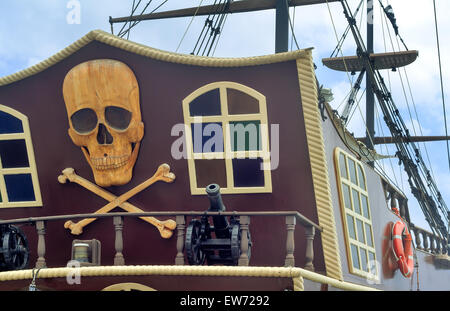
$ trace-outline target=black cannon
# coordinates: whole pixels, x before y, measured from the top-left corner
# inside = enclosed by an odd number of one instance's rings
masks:
[[[0,271],[18,270],[26,268],[28,264],[29,260],[29,253],[28,242],[26,237],[24,233],[17,227],[13,225],[0,225]]]
[[[235,216],[231,216],[229,220],[224,215],[217,215],[211,216],[213,225],[210,224],[208,215],[204,215],[199,219],[192,219],[189,224],[186,231],[185,249],[187,254],[187,258],[190,265],[202,265],[206,262],[209,265],[219,264],[226,265],[237,265],[241,252],[241,235],[240,222]],[[225,207],[222,201],[219,184],[211,184],[206,187],[206,192],[210,202],[210,207],[206,212],[221,212],[225,211]],[[248,230],[248,256],[250,259],[251,238]]]

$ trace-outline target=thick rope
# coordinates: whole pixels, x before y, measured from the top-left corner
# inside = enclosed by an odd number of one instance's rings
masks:
[[[82,277],[115,276],[143,276],[154,275],[177,276],[205,276],[228,277],[250,277],[291,278],[293,282],[294,291],[300,291],[304,290],[303,278],[316,282],[330,285],[334,287],[346,290],[365,291],[376,291],[377,289],[365,286],[337,280],[323,275],[300,268],[294,267],[249,267],[209,266],[156,266],[103,266],[72,268],[44,268],[39,271],[39,279],[56,278],[62,278],[76,274]],[[33,269],[25,270],[0,272],[0,282],[33,279]]]

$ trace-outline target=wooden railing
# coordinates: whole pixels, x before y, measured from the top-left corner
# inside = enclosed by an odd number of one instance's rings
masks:
[[[447,239],[444,239],[422,228],[418,227],[413,224],[410,224],[410,228],[414,235],[414,241],[417,249],[433,254],[438,255],[444,254],[448,254],[449,252]]]
[[[417,249],[427,252],[431,254],[439,255],[444,254],[449,254],[450,251],[447,239],[438,236],[422,228],[418,227],[411,223],[407,201],[406,197],[386,182],[384,182],[384,188],[386,197],[392,211],[397,209],[402,219],[406,221],[414,235],[414,241]]]
[[[313,262],[314,258],[313,243],[316,231],[322,232],[322,228],[299,213],[290,211],[267,212],[192,212],[154,212],[132,213],[123,212],[121,213],[64,215],[41,217],[34,217],[0,221],[0,225],[26,223],[34,225],[36,229],[38,237],[37,253],[38,257],[35,266],[37,268],[42,268],[46,267],[46,261],[45,256],[46,250],[45,233],[46,235],[45,224],[49,221],[59,221],[72,219],[97,218],[107,218],[112,217],[113,221],[115,236],[115,250],[114,265],[125,265],[125,259],[123,253],[123,217],[146,217],[150,216],[169,217],[175,217],[177,225],[177,241],[176,245],[177,249],[177,253],[174,261],[175,265],[185,265],[184,248],[186,221],[187,217],[210,216],[218,215],[239,217],[241,233],[241,254],[238,263],[239,266],[249,266],[247,230],[249,229],[251,217],[285,217],[286,229],[287,234],[286,243],[286,249],[285,266],[295,266],[294,249],[295,249],[294,232],[298,221],[305,229],[306,242],[305,269],[314,271],[314,267]]]

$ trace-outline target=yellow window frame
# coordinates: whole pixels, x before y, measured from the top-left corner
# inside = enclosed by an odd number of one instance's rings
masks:
[[[244,85],[238,83],[226,81],[221,81],[208,84],[196,90],[186,97],[182,102],[184,118],[187,155],[191,194],[196,195],[206,194],[205,189],[197,187],[197,179],[194,160],[199,159],[224,159],[225,163],[227,183],[227,187],[221,188],[221,193],[225,194],[232,193],[272,193],[269,138],[268,129],[266,100],[265,96],[253,89]],[[194,153],[193,149],[191,127],[191,123],[209,123],[218,122],[222,123],[224,139],[224,152]],[[231,151],[231,139],[229,131],[229,123],[238,121],[260,121],[261,150],[253,151]],[[235,187],[234,184],[232,160],[236,158],[245,158],[254,158],[258,157],[262,158],[262,163],[264,170],[264,186],[258,187]],[[190,116],[189,104],[199,96],[215,89],[219,89],[221,115],[211,116],[194,117]],[[242,92],[256,99],[259,104],[259,113],[245,114],[228,114],[228,108],[227,89],[234,89]]]
[[[342,220],[346,245],[348,264],[350,273],[375,281],[379,281],[379,269],[376,258],[375,243],[373,235],[373,230],[366,175],[362,163],[350,154],[339,148],[335,148],[334,155],[335,168],[338,188]],[[351,175],[349,163],[354,163],[354,176]],[[364,210],[363,203],[363,197],[366,198],[366,205],[367,211]],[[347,197],[344,193],[344,189],[345,185],[349,190]],[[358,268],[354,266],[353,260],[358,260]],[[360,241],[360,232],[359,227],[362,229],[362,241]],[[357,197],[358,201],[355,200],[354,193],[357,193]],[[356,257],[351,251],[356,249]],[[358,220],[362,225],[358,226]],[[353,223],[349,224],[350,218]],[[347,207],[349,202],[351,208]],[[364,260],[366,269],[364,269]]]
[[[21,113],[9,107],[0,104],[0,110],[19,119],[22,123],[23,133],[0,134],[0,141],[9,140],[24,140],[25,142],[29,165],[28,167],[10,168],[3,168],[2,163],[0,158],[0,192],[2,200],[0,203],[0,208],[34,207],[39,207],[43,205],[40,189],[35,159],[28,118]],[[35,200],[33,201],[10,202],[9,200],[4,176],[9,175],[15,175],[17,174],[30,174],[31,176]]]

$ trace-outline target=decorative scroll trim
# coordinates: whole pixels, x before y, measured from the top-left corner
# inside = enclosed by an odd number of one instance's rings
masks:
[[[189,65],[219,67],[229,67],[252,66],[282,62],[296,59],[305,55],[311,49],[306,49],[289,52],[270,55],[240,58],[213,58],[201,56],[196,56],[163,51],[130,41],[118,37],[100,30],[93,30],[75,42],[51,57],[33,66],[13,74],[0,78],[0,86],[6,85],[20,80],[36,74],[52,66],[68,57],[92,41],[97,41],[129,52],[157,60],[174,63]]]
[[[309,57],[304,57],[297,59],[297,63],[298,75],[300,86],[301,99],[303,110],[310,162],[319,223],[323,230],[321,237],[327,275],[342,281],[343,277],[334,215],[331,197],[331,193],[323,140],[322,124],[318,109],[317,87],[312,59],[311,51],[307,51]]]
[[[39,271],[39,279],[54,278],[64,278],[76,274],[82,277],[115,276],[139,276],[155,275],[178,276],[201,276],[224,277],[261,277],[284,278],[293,278],[294,291],[299,291],[304,289],[303,284],[303,278],[316,282],[330,285],[344,290],[365,291],[376,291],[377,289],[347,282],[339,281],[335,279],[313,272],[301,268],[287,267],[238,267],[216,266],[100,266],[92,267],[70,268],[66,267],[60,268],[44,268]],[[33,279],[33,270],[24,270],[0,272],[0,282],[7,281]]]

